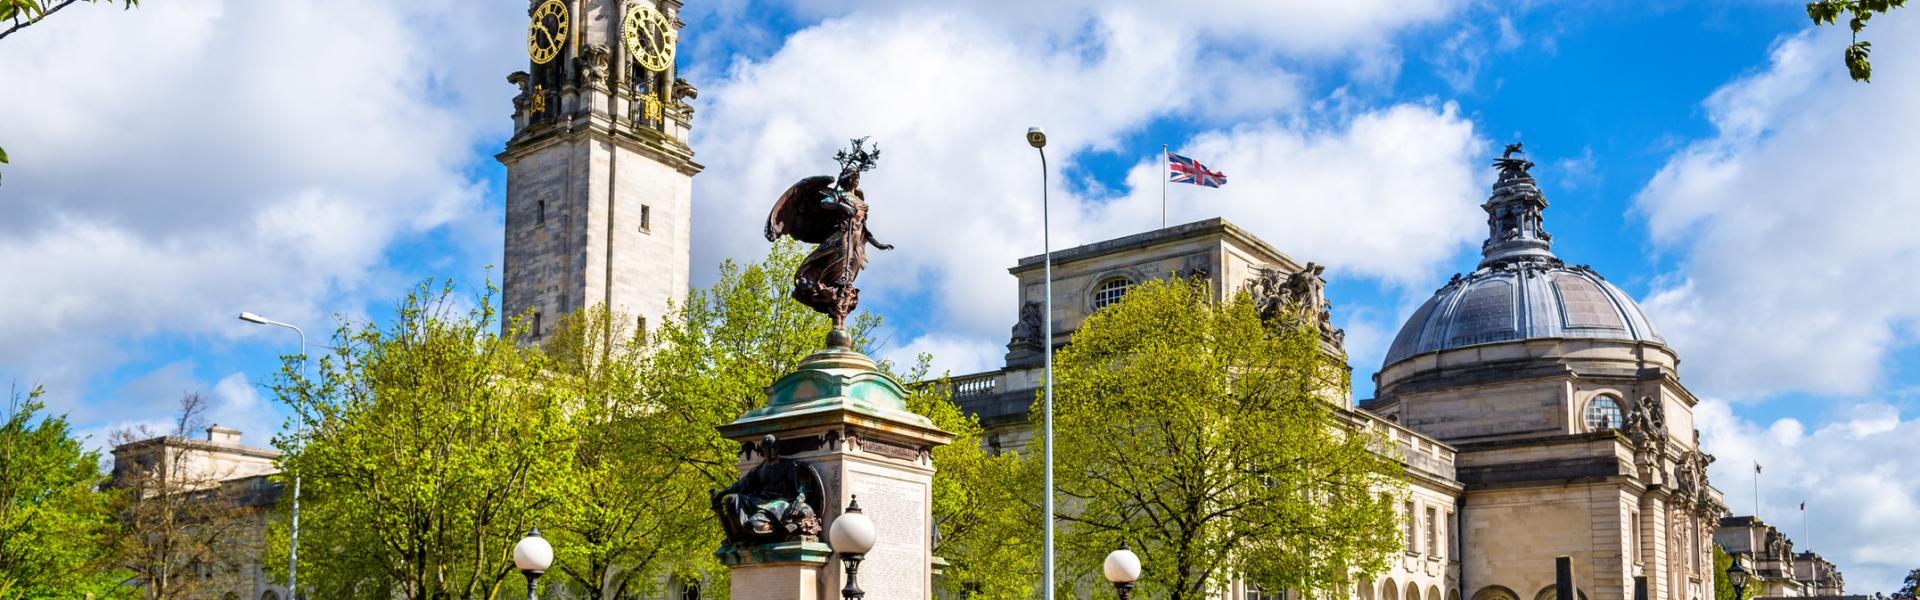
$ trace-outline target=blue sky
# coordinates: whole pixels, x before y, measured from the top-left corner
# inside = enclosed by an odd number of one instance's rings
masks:
[[[1793,506],[1809,501],[1815,549],[1842,565],[1853,592],[1890,591],[1920,552],[1920,468],[1919,281],[1920,185],[1902,177],[1920,153],[1920,116],[1907,108],[1920,91],[1920,17],[1898,13],[1874,22],[1876,84],[1850,83],[1839,60],[1843,31],[1810,31],[1799,2],[1576,3],[1439,0],[1276,3],[1212,0],[1170,13],[1149,2],[731,2],[690,2],[679,68],[699,89],[693,147],[708,169],[695,180],[695,282],[705,283],[722,257],[753,259],[766,249],[752,216],[796,177],[829,170],[831,149],[849,136],[875,135],[890,160],[865,182],[875,200],[874,230],[901,250],[874,256],[864,298],[889,321],[889,357],[925,351],[956,372],[994,367],[1015,315],[1011,261],[1038,252],[1037,165],[1019,137],[1027,125],[1046,125],[1054,139],[1055,239],[1071,245],[1137,232],[1159,223],[1155,152],[1163,143],[1232,176],[1225,189],[1173,188],[1176,222],[1226,215],[1295,257],[1327,264],[1337,324],[1348,328],[1359,397],[1403,318],[1452,274],[1475,264],[1491,158],[1507,141],[1525,141],[1551,205],[1546,219],[1560,257],[1591,266],[1637,298],[1681,355],[1718,486],[1741,514],[1753,505],[1749,463],[1766,463],[1761,514],[1803,538]],[[214,396],[216,418],[263,444],[282,418],[260,387],[293,337],[233,319],[243,309],[304,325],[319,343],[338,321],[380,318],[411,285],[432,276],[477,284],[500,258],[501,168],[492,159],[510,132],[508,72],[526,68],[516,1],[276,3],[170,0],[127,11],[82,5],[4,42],[1,143],[12,155],[0,193],[0,277],[12,291],[0,300],[0,378],[47,387],[50,401],[95,435],[140,424],[160,426],[183,390]]]

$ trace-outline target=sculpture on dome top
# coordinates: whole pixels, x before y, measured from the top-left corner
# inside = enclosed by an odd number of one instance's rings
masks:
[[[1494,160],[1493,165],[1501,169],[1500,177],[1502,181],[1518,177],[1530,177],[1529,169],[1536,164],[1525,159],[1513,157],[1517,154],[1525,154],[1522,143],[1516,142],[1505,147],[1502,157]]]
[[[795,274],[795,286],[791,294],[796,301],[831,317],[834,329],[828,339],[829,346],[846,347],[852,342],[845,330],[846,317],[857,306],[859,291],[853,283],[866,264],[866,246],[870,244],[880,250],[890,250],[894,247],[877,241],[866,226],[869,207],[859,186],[860,173],[876,168],[880,152],[877,146],[867,147],[867,138],[851,139],[851,148],[839,151],[834,158],[842,165],[838,176],[815,176],[802,179],[781,195],[774,205],[765,226],[765,237],[771,242],[784,235],[800,241],[819,245],[803,260]]]

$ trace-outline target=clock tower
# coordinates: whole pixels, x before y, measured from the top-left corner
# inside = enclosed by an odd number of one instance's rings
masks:
[[[514,101],[514,134],[497,158],[507,167],[503,299],[507,317],[523,316],[529,342],[544,339],[562,316],[587,307],[606,305],[624,324],[623,330],[640,332],[661,322],[670,303],[681,300],[689,286],[691,180],[701,169],[687,143],[695,88],[676,77],[679,0],[532,0],[526,44],[530,68],[507,76],[520,90]]]

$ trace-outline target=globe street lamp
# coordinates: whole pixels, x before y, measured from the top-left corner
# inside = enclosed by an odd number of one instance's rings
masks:
[[[1141,573],[1142,566],[1139,558],[1123,541],[1120,548],[1110,553],[1104,560],[1103,573],[1106,579],[1113,584],[1120,600],[1128,600],[1131,596],[1131,592]]]
[[[299,533],[299,523],[301,488],[301,476],[295,472],[295,486],[291,504],[291,518],[289,551],[288,598],[297,598],[297,553]],[[306,373],[307,356],[303,330],[297,326],[263,317],[254,313],[242,311],[237,318],[250,323],[280,327],[293,330],[299,336],[300,374],[304,377]],[[304,430],[304,418],[302,424]]]
[[[1729,553],[1732,559],[1731,564],[1726,572],[1729,581],[1734,588],[1735,600],[1744,600],[1744,591],[1751,574],[1741,566],[1742,562],[1738,554]]]
[[[528,585],[527,596],[528,600],[536,600],[535,592],[537,580],[551,565],[553,557],[552,547],[539,533],[535,526],[514,546],[513,557],[515,565],[527,578]]]
[[[1046,161],[1044,151],[1047,136],[1041,127],[1030,127],[1026,135],[1027,142],[1038,151],[1042,168],[1043,214],[1043,344],[1045,378],[1044,387],[1044,478],[1045,497],[1043,502],[1046,521],[1043,537],[1044,568],[1043,573],[1043,592],[1045,600],[1053,600],[1055,565],[1053,537],[1054,530],[1053,441],[1053,351],[1051,272],[1050,224]]]
[[[846,583],[842,591],[843,600],[864,599],[865,592],[858,587],[856,581],[859,564],[876,543],[876,533],[874,524],[860,509],[856,496],[852,497],[846,510],[833,521],[829,531],[829,542],[834,551],[839,553],[845,567]]]

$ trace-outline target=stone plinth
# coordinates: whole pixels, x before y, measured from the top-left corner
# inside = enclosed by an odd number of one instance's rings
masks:
[[[931,504],[932,448],[951,442],[952,437],[925,418],[906,410],[906,390],[864,355],[844,348],[829,348],[806,358],[796,371],[770,385],[768,404],[719,429],[722,435],[742,443],[742,472],[758,464],[754,451],[762,435],[776,435],[781,456],[811,465],[822,478],[824,507],[816,507],[825,533],[856,494],[864,512],[874,523],[878,540],[861,565],[859,582],[869,598],[922,599],[931,597],[932,583]],[[836,555],[817,573],[819,598],[836,598],[843,584],[843,564]],[[787,598],[783,596],[742,595],[741,576],[763,566],[735,566],[734,598]],[[782,575],[774,579],[780,586],[800,576]],[[787,570],[804,570],[795,564]]]
[[[722,563],[727,565],[732,569],[731,592],[733,597],[758,600],[820,600],[837,597],[825,595],[821,586],[821,570],[828,564],[831,551],[827,544],[819,542],[791,542],[739,549],[723,547],[715,553]]]

